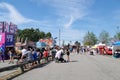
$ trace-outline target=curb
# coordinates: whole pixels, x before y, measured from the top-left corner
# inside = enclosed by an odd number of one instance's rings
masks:
[[[24,70],[26,71],[22,72],[20,68],[19,68],[15,71],[5,75],[1,77],[0,76],[0,80],[11,80],[16,77],[25,73],[35,68],[43,67],[50,63],[52,61],[49,61],[49,62],[37,65],[30,68]]]

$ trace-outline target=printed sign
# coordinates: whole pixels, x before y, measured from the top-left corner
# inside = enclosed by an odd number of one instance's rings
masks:
[[[0,44],[4,44],[5,42],[5,33],[0,33]]]
[[[18,29],[17,30],[17,25],[16,25],[11,22],[10,23],[9,25],[7,22],[0,22],[0,33],[9,33],[16,34],[16,33]]]
[[[9,25],[7,22],[4,22],[4,32],[10,33],[8,32],[10,32],[9,28],[10,30]]]
[[[10,33],[14,33],[14,24],[12,23],[10,23]]]
[[[6,46],[10,46],[14,45],[14,35],[12,34],[6,34],[6,40],[5,38],[6,42],[5,44]]]

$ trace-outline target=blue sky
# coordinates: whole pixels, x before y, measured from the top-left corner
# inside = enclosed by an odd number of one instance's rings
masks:
[[[59,33],[59,28],[61,32],[61,41],[64,40],[67,42],[72,41],[77,41],[75,40],[82,41],[85,34],[89,31],[94,32],[98,37],[102,30],[107,30],[105,31],[109,32],[110,36],[112,36],[118,31],[116,27],[119,26],[120,26],[120,0],[0,0],[0,21],[5,21],[12,22],[16,24],[17,24],[19,29],[30,28],[38,28],[43,31],[46,32],[51,32],[53,36],[54,37],[58,37]]]

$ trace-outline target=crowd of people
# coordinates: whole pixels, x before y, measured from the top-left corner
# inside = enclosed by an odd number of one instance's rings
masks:
[[[69,56],[72,50],[68,47],[60,47],[56,46],[58,47],[51,47],[53,48],[48,47],[42,48],[25,47],[22,48],[21,53],[22,54],[17,54],[13,48],[8,50],[8,53],[7,53],[9,57],[8,63],[11,64],[21,64],[19,63],[34,61],[32,64],[33,65],[39,64],[43,62],[44,59],[44,62],[47,62],[49,58],[53,61],[58,62],[68,62],[70,61],[70,57]],[[4,61],[4,58],[2,54],[3,53],[0,53],[1,61],[5,62]],[[66,56],[66,59],[64,59],[65,57],[62,57],[65,55]]]
[[[42,58],[43,59],[44,57],[44,62],[47,62],[49,58],[53,61],[58,62],[70,62],[70,55],[71,53],[78,54],[83,54],[89,51],[89,52],[95,54],[93,53],[97,53],[97,51],[95,50],[90,50],[90,49],[86,47],[82,47],[68,46],[61,47],[57,46],[53,47],[52,48],[50,47],[39,48],[27,47],[23,47],[21,51],[21,54],[19,54],[15,53],[15,50],[14,49],[10,49],[8,52],[9,58],[9,64],[13,64],[15,63],[17,64],[25,62],[36,61],[31,64],[35,65],[33,64],[39,64],[43,62]],[[1,52],[0,53],[1,61],[5,62],[4,61],[3,57],[4,58]],[[65,55],[66,57],[63,56]]]

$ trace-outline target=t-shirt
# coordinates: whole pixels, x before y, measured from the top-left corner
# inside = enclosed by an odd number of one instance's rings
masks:
[[[22,49],[21,53],[22,51],[22,56],[28,54],[26,52],[28,51],[26,49]]]
[[[55,56],[55,58],[56,58],[60,59],[61,57],[62,52],[63,54],[63,50],[62,49],[58,51],[57,52]]]
[[[48,55],[48,51],[44,51],[43,55],[44,53],[44,57],[47,57]]]
[[[27,52],[27,60],[30,61],[28,60],[33,60],[33,56],[31,51],[27,51],[26,54]]]
[[[34,50],[33,55],[34,60],[37,59],[37,52],[35,51]]]

